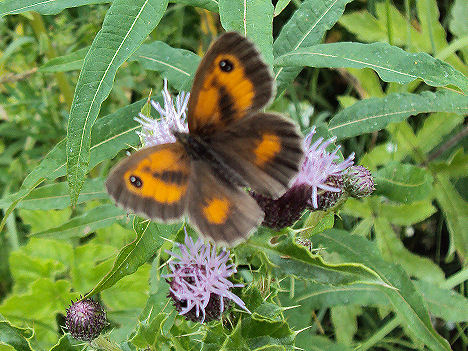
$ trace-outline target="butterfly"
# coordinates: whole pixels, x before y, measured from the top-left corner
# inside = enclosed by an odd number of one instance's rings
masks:
[[[150,218],[166,222],[178,220],[185,215],[202,236],[206,236],[217,244],[232,245],[244,240],[262,222],[264,214],[255,201],[246,190],[247,189],[275,198],[283,194],[291,180],[297,173],[303,157],[302,139],[295,124],[290,120],[278,114],[259,112],[272,99],[274,88],[273,80],[268,67],[261,58],[259,53],[249,40],[234,31],[222,34],[209,48],[196,72],[188,103],[187,118],[189,133],[173,131],[176,142],[143,148],[122,161],[112,169],[106,182],[107,191],[118,205]]]

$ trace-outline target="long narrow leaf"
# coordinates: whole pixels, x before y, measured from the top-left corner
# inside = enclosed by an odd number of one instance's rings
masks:
[[[174,87],[179,90],[189,90],[191,81],[201,59],[199,56],[187,50],[173,48],[165,43],[160,41],[155,41],[148,44],[143,44],[129,59],[129,61],[134,60],[140,63],[146,69],[160,72],[170,83]]]
[[[167,225],[163,224],[159,224],[135,217],[133,222],[137,237],[134,241],[125,246],[118,255],[111,270],[101,280],[87,296],[91,296],[100,292],[112,286],[119,280],[128,275],[133,273],[151,257],[156,254],[158,250],[164,242],[164,238],[168,238],[173,234],[177,232],[181,225],[175,224]]]
[[[391,123],[400,122],[410,116],[421,113],[438,112],[453,112],[459,114],[468,114],[468,96],[463,95],[449,91],[438,91],[436,92],[425,92],[421,94],[399,93],[391,94],[383,98],[373,98],[360,101],[336,114],[330,121],[329,126],[329,131],[339,139],[346,138],[382,129]]]
[[[369,68],[375,70],[384,81],[405,84],[421,78],[426,84],[437,87],[441,86],[454,85],[460,88],[463,92],[468,93],[468,78],[448,64],[425,53],[409,53],[397,47],[384,43],[365,44],[353,42],[340,42],[342,43],[322,44],[310,47],[305,47],[285,54],[275,59],[275,65],[284,66],[297,66],[349,68]]]
[[[56,14],[67,8],[77,7],[85,5],[104,3],[112,2],[109,0],[32,0],[5,0],[0,3],[0,18],[6,15],[23,13],[29,11],[35,11],[41,14],[49,15],[52,14]]]
[[[273,52],[275,58],[300,48],[317,44],[321,42],[326,32],[336,23],[343,13],[347,3],[353,0],[305,0],[282,29],[278,37],[273,44]],[[280,67],[275,70],[275,79],[277,83],[278,95],[290,84],[302,69],[295,67],[292,68]]]
[[[107,13],[101,30],[95,38],[87,55],[76,87],[75,94],[69,117],[67,136],[67,175],[70,191],[71,203],[75,204],[84,182],[90,158],[91,130],[99,112],[101,104],[109,95],[117,69],[138,47],[159,22],[167,6],[168,0],[135,0],[130,2],[123,0],[115,0]]]
[[[95,230],[109,226],[117,221],[117,220],[125,218],[126,212],[112,204],[95,207],[84,214],[73,218],[67,222],[57,227],[49,229],[44,231],[31,234],[31,236],[39,237],[65,239],[75,237],[84,237]]]
[[[313,243],[326,248],[330,252],[337,252],[346,260],[362,264],[377,272],[386,284],[394,287],[396,289],[381,288],[383,292],[389,299],[395,311],[401,319],[405,326],[407,331],[415,338],[423,342],[433,350],[451,350],[449,343],[436,332],[433,327],[430,320],[429,315],[422,298],[406,273],[400,266],[386,262],[381,258],[379,253],[374,244],[361,237],[353,236],[346,232],[339,230],[331,230],[313,236]]]
[[[223,26],[226,30],[234,30],[249,38],[254,42],[268,64],[272,66],[273,60],[273,18],[274,8],[270,0],[241,1],[223,0],[219,0],[220,19]]]

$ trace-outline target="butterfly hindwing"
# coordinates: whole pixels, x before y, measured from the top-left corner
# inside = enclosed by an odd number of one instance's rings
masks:
[[[249,40],[234,32],[229,32],[220,36],[208,50],[200,64],[195,76],[188,106],[188,124],[190,132],[199,135],[209,135],[240,119],[244,118],[251,111],[255,111],[265,106],[273,95],[273,81],[268,67],[262,60],[259,53]]]
[[[190,161],[182,145],[178,143],[169,143],[141,149],[124,160],[112,169],[106,183],[106,187],[108,192],[120,206],[151,218],[158,218],[164,220],[174,220],[182,216],[186,207],[186,202],[190,173]]]
[[[195,226],[200,234],[211,239],[218,244],[223,243],[230,245],[234,245],[235,243],[246,239],[253,229],[260,224],[263,218],[263,213],[257,204],[255,200],[248,195],[245,190],[228,183],[217,177],[210,168],[209,164],[202,161],[192,161],[192,176],[189,189],[188,202],[188,215],[191,224]]]
[[[210,138],[210,147],[223,158],[227,165],[241,176],[253,190],[273,197],[277,197],[283,194],[287,188],[291,180],[296,174],[303,158],[302,139],[294,123],[290,120],[277,114],[267,113],[255,113],[219,132]]]

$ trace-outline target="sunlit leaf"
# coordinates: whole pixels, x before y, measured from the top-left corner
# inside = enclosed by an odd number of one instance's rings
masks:
[[[159,22],[162,17],[167,6],[167,0],[135,0],[131,2],[123,0],[114,0],[104,20],[102,28],[94,40],[85,58],[80,76],[78,80],[68,122],[66,156],[67,154],[67,178],[70,188],[71,203],[75,205],[87,174],[90,158],[91,136],[91,130],[100,110],[101,104],[109,95],[116,72],[120,66],[138,47]]]
[[[459,114],[468,114],[468,96],[463,95],[448,91],[438,91],[436,92],[424,92],[420,94],[400,93],[391,94],[383,98],[371,98],[366,100],[362,100],[336,114],[330,121],[329,126],[329,131],[339,139],[345,138],[375,131],[382,129],[391,123],[399,122],[409,117],[420,113],[437,112],[453,112]]]
[[[319,44],[322,40],[326,31],[330,29],[338,20],[343,13],[346,5],[352,0],[305,0],[289,20],[283,27],[279,35],[273,45],[273,53],[275,58],[303,47]],[[283,92],[299,73],[302,68],[294,68],[280,67],[275,70],[274,76],[277,83],[277,91],[278,95]]]
[[[437,87],[441,86],[454,85],[466,93],[468,92],[468,78],[448,64],[436,59],[425,53],[409,53],[397,47],[382,43],[365,44],[353,42],[341,42],[298,48],[300,49],[285,54],[275,59],[275,65],[286,66],[298,66],[345,68],[369,68],[377,72],[383,81],[405,84],[421,78],[426,84]]]
[[[67,8],[77,7],[79,6],[111,2],[111,0],[5,0],[0,3],[0,17],[11,14],[17,14],[29,11],[35,11],[41,14],[49,15],[52,14],[56,14]]]
[[[449,343],[436,332],[431,323],[428,312],[424,305],[422,296],[420,295],[407,275],[400,266],[385,262],[380,256],[379,252],[373,244],[362,237],[352,236],[349,233],[334,229],[314,236],[314,245],[320,245],[326,248],[328,252],[336,252],[344,259],[353,262],[358,262],[367,266],[377,272],[384,282],[396,289],[390,289],[377,285],[384,293],[388,298],[397,314],[401,319],[410,335],[424,343],[434,350],[451,350]]]
[[[223,26],[227,31],[237,31],[254,42],[261,53],[265,61],[271,66],[273,62],[273,14],[274,10],[272,2],[269,0],[243,1],[219,0],[220,19]]]
[[[433,176],[425,169],[408,164],[391,163],[375,172],[374,173],[374,177],[376,185],[375,195],[382,195],[392,200],[404,203],[409,203],[422,200],[428,197],[432,189]]]

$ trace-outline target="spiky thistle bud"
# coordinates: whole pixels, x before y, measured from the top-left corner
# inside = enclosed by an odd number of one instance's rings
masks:
[[[375,185],[373,177],[370,171],[363,166],[357,165],[349,168],[347,172],[343,176],[344,186],[349,195],[356,198],[360,198],[369,196],[375,189]]]
[[[66,311],[66,327],[74,338],[83,341],[91,341],[97,337],[108,323],[106,317],[106,313],[100,303],[89,298],[73,302]]]

